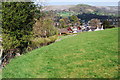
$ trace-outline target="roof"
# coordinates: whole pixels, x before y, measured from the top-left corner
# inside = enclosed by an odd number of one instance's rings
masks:
[[[65,28],[61,28],[63,29],[58,29],[59,33],[68,33],[68,30]]]

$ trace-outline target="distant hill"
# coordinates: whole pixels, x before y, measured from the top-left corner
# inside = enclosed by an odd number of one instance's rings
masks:
[[[49,5],[51,6],[46,6],[42,9],[46,11],[53,10],[65,10],[66,8],[66,10],[70,8],[76,6],[74,5]]]
[[[95,13],[104,15],[108,14],[106,15],[116,15],[118,12],[118,7],[116,6],[92,6],[84,4],[79,4],[77,5],[68,9],[70,9],[70,11],[73,11],[77,13],[82,13],[80,14],[85,13]]]
[[[84,4],[81,4],[77,5],[68,9],[70,9],[70,11],[73,11],[77,13],[87,13],[96,11],[97,8],[94,6],[92,6]]]
[[[96,6],[98,10],[96,11],[101,12],[112,14],[113,14],[117,15],[118,13],[118,7],[116,6]]]
[[[118,11],[118,7],[116,6],[94,6],[83,4],[79,4],[77,5],[57,5],[45,6],[43,10],[47,11],[51,10],[55,11],[54,10],[60,11],[58,10],[66,10],[77,13],[81,14],[84,13],[96,13],[102,15],[107,15],[105,14],[110,15],[117,15]]]

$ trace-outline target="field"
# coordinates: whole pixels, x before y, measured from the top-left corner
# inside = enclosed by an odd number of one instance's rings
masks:
[[[76,13],[70,12],[61,12],[57,13],[57,14],[63,17],[66,17],[74,15]]]
[[[16,58],[11,61],[3,70],[3,78],[114,78],[118,77],[118,28],[113,28],[115,29],[109,29],[101,31],[91,32],[84,32],[77,35],[62,39],[62,40],[47,46],[34,50],[26,54]]]

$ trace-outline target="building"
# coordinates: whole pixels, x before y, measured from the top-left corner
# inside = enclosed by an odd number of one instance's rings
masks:
[[[70,32],[66,29],[68,28],[61,28],[63,29],[58,29],[59,35],[68,34]]]

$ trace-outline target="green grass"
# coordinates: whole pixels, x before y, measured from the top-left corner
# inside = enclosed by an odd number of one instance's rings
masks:
[[[118,28],[113,28],[115,29],[110,29],[101,31],[91,32],[85,32],[78,35],[66,38],[60,41],[44,47],[37,49],[32,51],[27,54],[23,55],[12,60],[3,70],[3,78],[114,78],[118,77],[118,33]]]
[[[57,13],[57,14],[63,17],[73,16],[72,15],[76,13],[70,12],[61,12]]]

